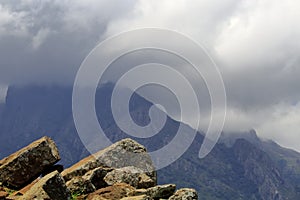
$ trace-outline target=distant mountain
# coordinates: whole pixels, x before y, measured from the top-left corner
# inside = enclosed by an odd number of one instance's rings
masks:
[[[271,141],[263,141],[258,138],[254,130],[244,133],[223,135],[219,142],[208,156],[203,159],[198,159],[198,153],[203,140],[203,135],[199,133],[190,147],[181,158],[166,168],[159,170],[158,179],[160,184],[174,182],[180,187],[192,187],[198,190],[200,199],[264,199],[268,200],[277,199],[300,199],[300,153],[282,147]],[[25,87],[9,87],[7,96],[6,104],[0,107],[0,158],[4,157],[33,141],[45,135],[49,136],[54,139],[61,153],[62,162],[66,167],[85,157],[88,153],[78,136],[73,122],[71,106],[72,88],[28,86]],[[99,121],[107,136],[114,142],[129,136],[120,130],[113,119],[110,107],[110,100],[113,84],[106,84],[98,89],[96,96],[96,108],[98,116],[105,120]],[[170,142],[181,123],[168,117],[165,126],[158,134],[148,139],[133,138],[148,148],[149,152],[158,149]],[[148,110],[153,104],[136,94],[131,98],[130,107],[130,113],[135,122],[141,125],[149,124]],[[190,127],[184,125],[186,132],[193,131]]]
[[[1,103],[0,101],[0,116],[1,116],[5,106],[5,103]]]

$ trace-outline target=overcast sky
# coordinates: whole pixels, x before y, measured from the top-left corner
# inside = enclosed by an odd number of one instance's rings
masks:
[[[0,0],[0,84],[3,89],[6,85],[43,84],[60,84],[69,85],[73,83],[76,72],[84,58],[101,40],[113,34],[131,29],[145,27],[158,27],[172,29],[186,34],[205,46],[219,67],[225,83],[228,100],[228,109],[225,130],[230,131],[242,131],[254,128],[261,137],[274,139],[282,145],[300,150],[300,17],[300,1],[296,0],[196,0],[162,0],[158,1],[140,0],[24,0]]]

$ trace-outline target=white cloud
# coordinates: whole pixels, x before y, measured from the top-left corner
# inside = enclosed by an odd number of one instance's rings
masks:
[[[212,0],[201,0],[197,1],[189,0],[166,0],[156,1],[140,0],[135,6],[131,12],[126,16],[110,22],[108,28],[107,35],[109,35],[132,29],[147,27],[155,27],[166,28],[179,31],[192,37],[199,42],[209,45],[213,41],[216,34],[221,29],[222,25],[227,19],[234,12],[235,8],[240,2],[236,0],[226,0],[222,1]]]
[[[4,6],[0,4],[0,39],[1,37],[1,36],[10,34],[20,36],[26,36],[28,33],[28,26],[29,22],[26,18],[27,14],[25,11],[17,12],[12,11],[9,7],[5,6]]]
[[[227,88],[229,104],[225,127],[225,131],[243,131],[255,128],[261,136],[274,139],[285,145],[290,144],[295,148],[300,149],[294,141],[296,137],[300,139],[295,130],[299,130],[299,112],[292,112],[299,107],[295,106],[288,107],[294,102],[298,102],[300,97],[299,87],[300,83],[300,60],[299,56],[300,46],[300,2],[295,0],[279,1],[260,0],[226,1],[207,1],[171,0],[154,1],[140,0],[126,17],[109,22],[107,35],[130,29],[152,26],[173,29],[187,34],[206,46],[213,55],[222,71]],[[277,116],[274,108],[289,112],[286,116]],[[279,134],[279,129],[282,133],[285,129],[286,135]],[[207,122],[209,117],[204,117],[203,121]],[[284,101],[287,106],[280,106]],[[285,140],[279,140],[282,136]],[[287,141],[286,144],[281,141]]]
[[[299,138],[300,140],[300,101],[296,105],[292,105],[283,103],[272,107],[273,112],[271,113],[263,119],[261,119],[261,123],[256,127],[259,133],[263,134],[263,137],[271,139],[286,147],[297,149],[300,152]]]
[[[8,11],[10,10],[8,10],[1,5],[0,6],[0,25],[1,27],[4,26],[13,22],[13,17],[11,13]]]
[[[4,103],[6,99],[7,91],[8,87],[4,85],[0,85],[0,103]]]
[[[40,29],[36,35],[32,38],[32,45],[34,50],[37,50],[43,43],[51,33],[51,31],[47,28],[43,29]]]
[[[239,7],[237,12],[230,19],[227,25],[222,31],[217,40],[216,50],[221,60],[230,68],[278,67],[278,65],[284,65],[288,61],[299,55],[300,46],[298,41],[300,41],[300,2],[295,0],[282,1],[278,0],[271,1],[265,0],[256,1],[245,0]]]

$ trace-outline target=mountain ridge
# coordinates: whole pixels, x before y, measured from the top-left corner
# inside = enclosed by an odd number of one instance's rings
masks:
[[[300,157],[299,153],[285,149],[274,143],[261,141],[254,132],[249,131],[251,137],[239,138],[229,145],[220,140],[211,153],[204,159],[198,159],[198,153],[203,140],[203,135],[199,133],[190,147],[180,159],[163,169],[159,170],[158,179],[160,183],[175,182],[179,187],[187,186],[196,188],[203,199],[281,199],[291,199],[300,198],[300,178],[298,170]],[[0,157],[10,154],[20,147],[44,135],[51,136],[56,142],[66,166],[69,166],[89,154],[78,137],[73,121],[71,105],[72,88],[30,86],[21,88],[10,87],[8,91],[7,102],[1,115],[0,134],[2,139]],[[112,143],[129,136],[120,130],[114,121],[110,109],[110,97],[113,85],[109,84],[98,88],[96,95],[96,113],[107,120],[99,122]],[[179,123],[168,116],[167,122],[160,132],[149,140],[132,137],[151,151],[156,150],[169,143],[176,133]],[[135,93],[130,100],[130,112],[133,120],[143,125],[149,123],[148,111],[152,104]],[[238,155],[243,155],[247,149],[252,150],[256,149],[263,157],[267,156],[271,159],[265,159],[268,165],[260,164],[259,158],[249,154],[242,161]],[[261,181],[256,173],[250,173],[249,166],[255,166],[267,176]],[[234,145],[237,141],[245,145]],[[265,182],[273,183],[269,188]],[[279,171],[280,177],[276,178]]]

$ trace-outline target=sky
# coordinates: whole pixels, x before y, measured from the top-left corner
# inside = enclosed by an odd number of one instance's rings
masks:
[[[0,84],[3,98],[7,85],[26,85],[30,84],[49,85],[72,85],[77,71],[82,61],[95,46],[102,40],[111,35],[128,30],[146,27],[154,27],[171,29],[187,35],[203,45],[214,60],[219,68],[225,84],[228,101],[228,108],[224,130],[233,132],[244,131],[254,128],[262,138],[272,139],[284,146],[300,150],[300,53],[300,0],[222,0],[163,0],[157,1],[141,0],[137,1],[131,0],[14,0],[7,1],[0,0]]]

